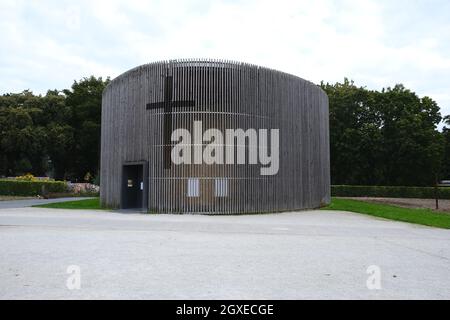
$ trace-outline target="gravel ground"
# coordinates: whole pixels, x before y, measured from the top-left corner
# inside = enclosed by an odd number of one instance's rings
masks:
[[[379,203],[390,204],[408,208],[424,208],[435,209],[435,199],[420,199],[398,198],[387,198],[365,197],[346,197],[346,199],[351,199]],[[450,212],[450,200],[439,200],[439,211]]]
[[[248,216],[219,216],[131,214],[103,211],[31,208],[0,209],[0,299],[402,299],[450,299],[450,231],[386,220],[353,213],[329,211],[310,211]],[[380,279],[379,286],[367,287],[367,281],[371,279]],[[80,278],[79,290],[71,280],[79,272]]]

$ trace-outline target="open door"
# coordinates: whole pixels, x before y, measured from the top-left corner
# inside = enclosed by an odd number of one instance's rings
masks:
[[[147,185],[145,177],[145,163],[141,163],[137,164],[123,164],[122,185],[121,208],[124,209],[146,209],[147,203],[146,199],[147,191]]]

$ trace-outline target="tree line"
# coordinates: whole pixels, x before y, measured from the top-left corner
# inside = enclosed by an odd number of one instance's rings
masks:
[[[320,84],[328,95],[330,103],[330,127],[331,173],[333,184],[402,186],[429,186],[435,184],[436,180],[450,178],[450,116],[445,117],[446,125],[442,133],[437,130],[437,126],[442,120],[439,105],[429,97],[420,98],[417,94],[401,85],[376,91],[356,86],[353,82],[346,79],[343,83],[329,84]]]
[[[437,179],[450,179],[450,116],[445,117],[446,125],[441,132],[436,129],[442,118],[439,106],[430,97],[421,97],[401,85],[376,91],[357,86],[346,78],[343,83],[322,83],[321,87],[328,95],[330,103],[330,131],[331,175],[333,184],[368,185],[394,185],[414,186],[433,185]],[[57,179],[76,181],[98,181],[100,154],[101,100],[103,90],[110,80],[92,76],[74,82],[70,89],[50,90],[44,95],[36,95],[27,90],[20,93],[3,94],[0,98],[0,176],[13,176],[29,173],[38,176],[50,175]]]
[[[31,173],[36,176],[52,175],[56,179],[62,179],[74,181],[94,181],[98,175],[99,167],[101,106],[102,92],[110,80],[91,76],[74,82],[70,89],[58,90],[50,90],[44,95],[36,95],[27,90],[20,93],[13,93],[5,94],[0,97],[0,176],[14,176],[26,173]]]

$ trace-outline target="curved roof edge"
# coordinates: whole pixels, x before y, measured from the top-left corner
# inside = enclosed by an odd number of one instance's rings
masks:
[[[228,65],[237,66],[244,66],[252,68],[268,70],[269,71],[275,72],[299,79],[317,87],[321,92],[327,96],[326,92],[317,84],[313,83],[313,82],[292,74],[271,68],[249,63],[232,60],[222,59],[196,58],[188,58],[184,59],[175,59],[156,61],[140,65],[126,71],[111,80],[109,84],[103,89],[103,94],[108,90],[111,85],[118,81],[122,78],[132,73],[151,65],[164,64],[174,64],[181,65],[185,64],[190,66],[194,66],[196,64],[204,66],[210,65],[219,67]]]

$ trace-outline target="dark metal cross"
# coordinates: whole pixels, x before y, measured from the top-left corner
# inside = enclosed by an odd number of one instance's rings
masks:
[[[195,107],[195,101],[191,100],[185,100],[173,101],[173,76],[166,75],[164,81],[164,101],[161,102],[149,103],[146,105],[146,109],[150,110],[163,108],[164,118],[163,139],[164,147],[163,155],[164,169],[170,169],[172,161],[171,160],[171,145],[172,123],[172,108],[181,107]]]

